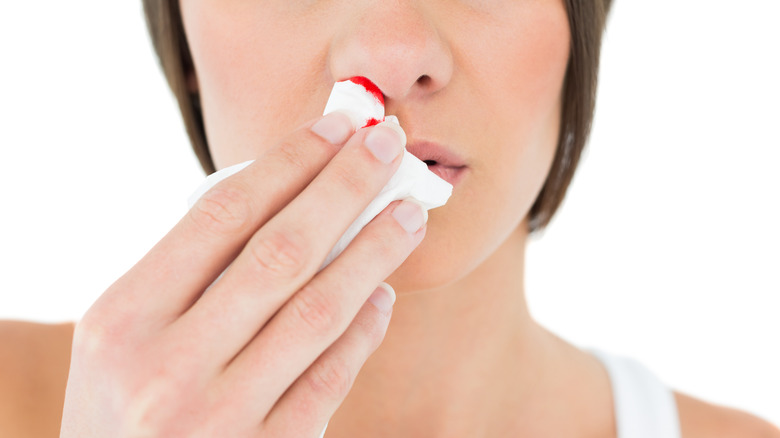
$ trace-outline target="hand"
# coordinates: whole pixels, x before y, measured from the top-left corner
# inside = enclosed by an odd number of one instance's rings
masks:
[[[304,125],[245,169],[214,186],[150,252],[114,284],[91,307],[76,327],[60,437],[317,437],[346,396],[360,368],[382,340],[390,318],[394,292],[380,281],[388,277],[424,238],[426,214],[413,202],[393,202],[358,235],[341,255],[320,272],[316,271],[341,234],[383,187],[398,166],[405,141],[403,132],[387,123],[355,132],[344,114],[334,113]]]

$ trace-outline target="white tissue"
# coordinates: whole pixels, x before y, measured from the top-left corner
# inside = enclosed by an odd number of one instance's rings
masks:
[[[354,126],[360,128],[364,127],[373,120],[382,121],[385,116],[385,109],[384,104],[377,99],[374,95],[367,91],[365,87],[350,80],[346,80],[335,83],[323,113],[325,115],[338,110],[348,115]]]
[[[429,170],[427,165],[405,150],[400,167],[376,197],[348,228],[327,256],[320,268],[321,270],[336,258],[368,223],[389,205],[392,201],[413,198],[427,210],[444,205],[451,195],[453,186]],[[335,84],[323,115],[336,110],[346,110],[361,117],[366,114],[380,120],[384,118],[384,106],[381,114],[376,118],[376,111],[373,105],[377,100],[361,86],[357,85],[371,99],[364,99],[357,95],[354,87],[343,87],[344,82]],[[228,167],[209,175],[188,199],[190,209],[200,197],[220,181],[240,171],[253,162],[252,160]],[[396,117],[388,116],[386,120],[398,123]],[[345,103],[351,108],[344,108]]]

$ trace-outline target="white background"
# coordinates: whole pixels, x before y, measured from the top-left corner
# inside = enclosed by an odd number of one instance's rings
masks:
[[[544,324],[574,343],[638,358],[670,386],[710,401],[747,410],[780,425],[780,208],[778,204],[780,184],[780,26],[780,2],[771,0],[716,1],[690,0],[616,1],[603,50],[601,85],[592,141],[562,210],[545,234],[531,244],[527,269],[528,297],[533,314]],[[185,212],[185,200],[203,176],[187,142],[174,102],[157,68],[142,20],[140,2],[95,0],[69,1],[0,2],[0,209],[0,318],[58,321],[78,319],[99,294],[146,253]]]

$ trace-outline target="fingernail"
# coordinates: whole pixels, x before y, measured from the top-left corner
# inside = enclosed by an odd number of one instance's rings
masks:
[[[390,163],[403,152],[406,142],[406,136],[400,126],[391,122],[383,122],[372,128],[364,141],[365,145],[378,160],[386,164]]]
[[[335,111],[324,116],[311,127],[311,131],[332,144],[336,145],[344,143],[355,131],[353,124],[347,115],[338,111]]]
[[[391,286],[385,283],[380,283],[380,284],[368,299],[380,312],[386,315],[390,313],[396,298],[395,292]]]
[[[410,198],[402,201],[393,211],[392,215],[402,228],[410,234],[413,234],[420,230],[427,221],[428,217],[427,210],[415,200]]]

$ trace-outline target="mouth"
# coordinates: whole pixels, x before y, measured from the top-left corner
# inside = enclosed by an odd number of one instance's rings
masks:
[[[410,141],[407,146],[407,150],[413,155],[425,163],[430,171],[454,186],[461,181],[467,172],[468,168],[463,159],[458,156],[453,152],[440,144],[424,141]]]
[[[423,160],[427,165],[429,170],[452,185],[454,186],[461,180],[465,173],[466,168],[465,166],[457,167],[445,166],[437,163],[431,160]]]

